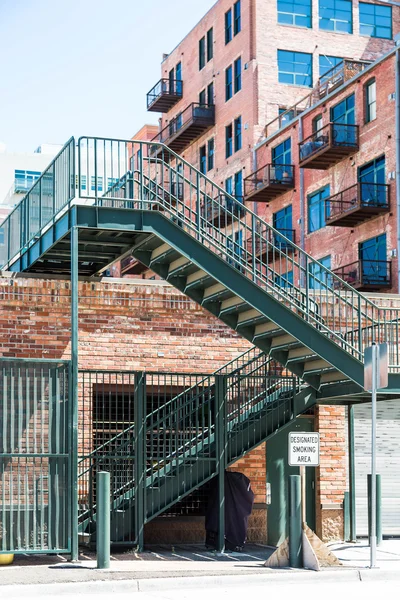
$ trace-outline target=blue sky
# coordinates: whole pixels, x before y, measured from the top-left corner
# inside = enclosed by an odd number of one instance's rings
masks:
[[[0,0],[0,141],[5,142],[8,150],[31,151],[41,143],[63,143],[72,135],[95,135],[109,137],[129,138],[146,122],[157,123],[158,114],[146,112],[146,93],[160,78],[160,64],[163,52],[170,52],[216,0]]]

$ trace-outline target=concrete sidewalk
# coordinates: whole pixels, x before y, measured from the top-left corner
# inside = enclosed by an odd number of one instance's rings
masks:
[[[0,586],[39,584],[106,581],[144,581],[162,579],[202,578],[215,580],[222,576],[230,578],[240,576],[244,578],[255,575],[276,579],[304,581],[309,578],[333,580],[344,579],[351,581],[368,579],[387,580],[400,580],[400,540],[385,540],[377,551],[378,569],[369,570],[369,548],[365,541],[356,544],[342,543],[332,543],[328,545],[343,563],[342,567],[326,568],[317,573],[304,570],[288,569],[268,569],[263,566],[265,561],[273,552],[274,548],[258,545],[248,545],[244,553],[228,553],[221,555],[206,550],[200,545],[168,547],[158,546],[140,554],[129,551],[112,554],[111,567],[106,571],[97,571],[94,553],[83,551],[80,556],[80,562],[76,564],[69,563],[63,556],[43,556],[17,555],[13,565],[8,567],[0,567]]]

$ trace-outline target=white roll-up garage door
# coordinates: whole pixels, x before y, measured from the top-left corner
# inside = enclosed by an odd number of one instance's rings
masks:
[[[382,490],[382,525],[383,535],[400,535],[400,400],[392,400],[377,403],[377,473],[381,474]],[[366,536],[368,532],[367,499],[367,474],[371,472],[371,404],[365,404],[354,407],[355,439],[356,500],[356,528],[357,536]]]

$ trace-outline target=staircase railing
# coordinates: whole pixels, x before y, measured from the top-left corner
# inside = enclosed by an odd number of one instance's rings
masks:
[[[206,396],[208,390],[213,387],[216,375],[230,374],[232,377],[235,373],[250,374],[256,369],[264,365],[266,375],[279,377],[279,366],[257,348],[253,347],[227,363],[210,375],[180,375],[157,374],[163,381],[158,384],[159,394],[154,396],[154,385],[150,387],[151,391],[149,402],[157,403],[157,407],[146,416],[148,420],[158,421],[174,411],[185,411],[194,396]],[[93,490],[96,470],[102,465],[111,471],[113,482],[126,476],[126,472],[133,464],[134,455],[130,456],[130,450],[135,446],[135,425],[133,414],[128,410],[124,421],[118,423],[119,432],[114,435],[109,435],[109,430],[98,430],[105,437],[109,437],[102,443],[97,443],[94,449],[90,450],[93,444],[93,431],[91,437],[87,439],[87,428],[82,428],[82,439],[79,446],[85,450],[78,461],[79,476],[79,488],[82,492],[82,496],[86,496],[86,492]],[[113,374],[94,371],[83,371],[82,375],[83,401],[83,414],[87,413],[89,405],[94,412],[93,419],[97,420],[97,413],[103,414],[105,408],[97,405],[102,399],[93,401],[92,396],[94,388],[101,390],[108,390],[115,385],[112,381]],[[115,383],[120,378],[120,385],[124,393],[130,397],[135,394],[134,387],[135,373],[123,372],[115,375]],[[166,384],[166,377],[174,377],[174,388]],[[88,509],[82,508],[80,514],[80,521],[88,515]],[[160,403],[160,397],[167,396],[172,392],[173,397],[169,400]],[[114,483],[113,487],[116,494],[121,493],[121,486]],[[177,388],[186,388],[174,395],[173,390]],[[155,374],[148,375],[155,379]],[[121,462],[124,456],[125,464]]]
[[[224,379],[224,402],[226,409],[224,424],[229,460],[233,460],[262,441],[266,427],[260,429],[261,418],[275,419],[276,427],[283,424],[282,415],[286,420],[293,418],[293,397],[298,384],[296,378],[284,377],[274,373],[274,361],[255,349],[251,349],[212,375],[202,376],[186,375],[197,382],[171,400],[164,402],[162,398],[184,380],[185,375],[154,373],[146,373],[145,378],[145,414],[141,431],[144,452],[143,473],[149,514],[163,510],[173,501],[170,496],[171,492],[166,486],[160,493],[160,487],[165,478],[176,476],[179,488],[180,469],[190,468],[190,478],[186,472],[185,491],[189,491],[214,474],[217,467],[217,457],[215,452],[217,412],[218,408],[216,384],[218,375]],[[113,510],[117,510],[137,493],[135,463],[138,459],[137,444],[139,434],[136,426],[132,425],[120,444],[114,435],[109,445],[103,444],[79,460],[81,467],[78,486],[80,490],[86,489],[87,506],[81,504],[80,519],[81,523],[93,518],[96,510],[95,485],[97,470],[108,469],[112,476]],[[88,375],[90,380],[86,387],[91,397],[96,386],[105,394],[108,406],[112,395],[130,394],[128,381],[135,378],[133,373],[126,373],[127,379],[124,383],[124,372],[106,373],[83,372],[83,376]],[[104,407],[95,405],[94,410],[95,414],[102,414]],[[237,366],[227,375],[225,371],[230,365]],[[257,422],[257,426],[248,428],[249,421]],[[94,401],[87,397],[89,404]]]
[[[78,143],[78,197],[75,201],[102,205],[105,182],[119,180],[130,171],[135,171],[135,182],[129,199],[117,197],[119,208],[147,210],[158,206],[162,207],[164,215],[244,275],[341,347],[358,360],[362,362],[364,350],[372,340],[362,333],[368,329],[374,332],[374,341],[395,340],[389,348],[390,371],[398,371],[397,348],[399,341],[396,334],[398,329],[394,322],[399,319],[399,309],[390,308],[389,319],[384,308],[379,307],[287,238],[284,248],[273,243],[277,235],[284,239],[281,234],[181,157],[162,144],[158,144],[159,151],[154,153],[154,142],[81,137]],[[71,160],[75,146],[72,139],[51,164],[34,187],[3,224],[7,248],[2,261],[5,265],[40,234],[74,198],[74,169]],[[44,204],[49,210],[39,210],[40,218],[31,225],[29,214],[35,205],[34,194],[38,192],[43,204],[43,191],[39,186],[45,186],[46,176],[52,183],[54,192],[49,197],[52,201]],[[178,200],[173,206],[159,190],[165,190],[169,181],[182,182],[184,202]],[[243,240],[243,249],[232,256],[232,240],[238,237]],[[207,212],[212,205],[221,218],[212,222],[207,217]],[[288,273],[292,274],[294,285],[285,287],[281,285]],[[359,335],[346,338],[346,330],[359,328]],[[220,197],[229,198],[229,205],[221,206]],[[15,237],[6,233],[15,229],[22,233]],[[262,249],[256,255],[254,248]],[[260,234],[264,229],[268,235]]]
[[[157,153],[150,152],[151,143],[145,142],[102,139],[85,137],[79,140],[79,162],[88,179],[96,172],[106,176],[108,164],[116,164],[116,156],[127,157],[120,161],[121,177],[125,174],[124,168],[128,164],[138,172],[133,191],[133,200],[124,200],[130,207],[141,209],[154,208],[154,202],[158,202],[164,210],[163,214],[219,256],[230,265],[236,267],[247,277],[324,334],[358,360],[362,361],[365,347],[371,342],[369,335],[364,338],[363,333],[368,326],[376,335],[375,341],[392,340],[397,329],[389,331],[393,326],[393,310],[398,320],[399,310],[391,309],[391,319],[386,318],[385,309],[379,307],[271,226],[178,155],[161,144]],[[165,189],[165,181],[178,180],[183,183],[185,202],[177,202],[174,206],[164,201],[162,194],[155,193],[151,201],[147,200],[149,191],[148,182],[152,182],[153,189]],[[80,195],[101,205],[101,195],[99,191],[81,190]],[[390,367],[392,371],[398,370],[397,349],[389,347]],[[244,241],[241,251],[232,256],[232,239],[238,236]],[[206,215],[214,204],[216,213],[221,215],[221,223],[209,220]],[[293,286],[281,287],[282,276],[293,273]],[[346,339],[345,331],[359,327],[359,336]],[[229,197],[229,207],[221,205],[220,196]],[[285,240],[285,246],[273,244],[277,237]]]

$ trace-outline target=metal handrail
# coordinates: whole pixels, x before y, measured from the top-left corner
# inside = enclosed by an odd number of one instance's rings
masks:
[[[157,99],[163,95],[174,95],[182,98],[183,92],[183,81],[175,79],[171,80],[168,78],[161,78],[153,87],[147,94],[147,108],[149,108]]]
[[[83,174],[89,183],[91,176],[102,176],[104,182],[107,176],[122,177],[128,170],[129,157],[140,152],[140,159],[138,163],[139,176],[134,189],[133,200],[120,199],[120,209],[126,201],[126,208],[148,209],[157,204],[163,207],[163,216],[184,227],[185,231],[217,254],[232,267],[234,262],[243,274],[309,323],[357,359],[362,361],[365,344],[361,336],[356,346],[342,338],[346,330],[358,322],[360,328],[381,323],[382,328],[388,327],[388,321],[392,320],[395,309],[391,309],[391,319],[386,319],[387,309],[380,308],[278,231],[177,154],[163,144],[158,144],[159,152],[156,157],[148,152],[155,142],[81,137],[78,142],[79,196],[84,201],[92,200],[96,204],[101,205],[102,199],[97,190],[91,190],[89,184],[84,191],[81,184]],[[163,189],[164,181],[175,179],[184,183],[186,203],[178,202],[173,206],[165,200],[161,194],[153,193],[150,201],[146,190],[145,177],[154,181]],[[229,199],[235,210],[229,211],[230,225],[222,229],[214,226],[207,218],[203,207],[205,198],[211,198],[210,202],[220,211],[224,210],[219,200],[221,196]],[[232,234],[241,230],[243,240],[250,237],[265,251],[253,260],[254,252],[246,247],[232,258]],[[270,238],[261,237],[259,232],[263,228],[283,238],[293,251],[283,253],[275,246]],[[295,284],[292,288],[282,288],[279,284],[279,275],[292,270]],[[42,220],[42,228],[56,219],[63,209],[57,205],[57,210]],[[8,252],[4,265],[25,245],[19,244],[12,253]],[[300,287],[303,291],[304,303],[300,303],[294,291]],[[309,306],[318,305],[318,319]],[[31,242],[34,236],[30,235],[24,238],[25,244]],[[272,255],[274,270],[269,264]],[[22,224],[28,215],[22,214]],[[14,211],[20,210],[23,200]],[[74,198],[75,188],[70,192]],[[70,204],[69,198],[63,206]]]
[[[257,189],[260,189],[272,183],[276,183],[284,185],[294,185],[294,165],[290,164],[282,164],[268,163],[256,170],[244,179],[244,196],[248,195]]]
[[[187,233],[200,241],[230,264],[235,263],[242,273],[304,319],[321,333],[325,333],[336,343],[358,360],[362,360],[365,346],[362,336],[356,345],[344,340],[343,333],[355,323],[359,323],[360,330],[368,324],[380,324],[382,328],[388,328],[387,309],[381,308],[352,287],[290,240],[285,238],[293,251],[283,253],[267,239],[262,239],[258,232],[263,227],[285,239],[283,235],[241,203],[180,156],[163,144],[158,144],[159,151],[157,157],[146,158],[148,146],[155,146],[153,142],[84,137],[79,140],[80,160],[84,165],[88,149],[95,143],[103,146],[120,144],[133,146],[141,150],[141,174],[157,180],[162,185],[163,179],[179,176],[184,183],[187,203],[169,207],[160,196],[157,200],[164,210],[163,215],[184,227]],[[212,225],[202,209],[206,197],[222,211],[218,197],[229,197],[231,204],[238,204],[237,214],[229,211],[231,224],[222,230]],[[253,261],[254,253],[243,247],[243,251],[232,259],[232,233],[241,230],[243,240],[252,237],[268,250]],[[136,208],[150,207],[154,202],[144,201],[144,178],[140,177],[135,196],[138,200],[133,203]],[[294,272],[295,286],[282,289],[277,276],[290,270]],[[263,254],[273,255],[275,270],[262,258]],[[302,304],[297,292],[299,285],[302,289]],[[87,193],[87,197],[96,200],[96,196]],[[318,312],[310,308],[318,305]],[[392,368],[397,367],[397,363],[391,363]],[[393,316],[397,309],[390,309]],[[394,348],[389,355],[395,356]]]
[[[241,369],[251,364],[259,359],[263,356],[265,357],[265,364],[269,364],[275,362],[270,358],[266,357],[264,353],[256,347],[254,347],[222,366],[213,373],[204,377],[203,379],[181,392],[158,408],[149,415],[147,417],[154,415],[158,412],[166,409],[171,406],[179,400],[179,398],[186,398],[187,394],[201,385],[218,375],[228,371],[230,376],[236,373]],[[134,431],[135,424],[133,424],[128,427],[96,448],[95,450],[81,458],[79,463],[95,455],[100,451],[120,438]],[[244,364],[239,365],[240,362],[248,358],[248,360],[244,362]],[[189,401],[193,401],[192,397]]]
[[[213,121],[215,117],[215,106],[212,104],[201,104],[197,102],[192,102],[180,113],[175,117],[169,121],[169,123],[152,138],[151,143],[157,142],[158,143],[163,143],[167,140],[172,137],[187,125],[191,121],[196,118],[200,118],[200,115],[196,115],[196,110],[201,111],[205,111],[201,118],[205,117]]]
[[[315,131],[310,135],[298,143],[299,148],[302,148],[306,143],[313,142],[319,142],[326,145],[330,142],[334,144],[342,131],[347,134],[352,131],[356,141],[348,140],[346,135],[346,139],[340,142],[341,145],[348,145],[346,144],[357,146],[358,144],[358,139],[359,125],[355,124],[348,124],[344,123],[330,122],[321,128]],[[349,135],[350,139],[353,136]]]
[[[362,284],[365,277],[367,280],[369,276],[373,276],[374,272],[370,273],[364,270],[364,267],[374,268],[378,272],[385,271],[385,274],[379,276],[389,282],[391,281],[391,261],[386,261],[371,259],[358,259],[358,260],[340,267],[334,270],[336,272],[341,272],[343,280],[346,277],[351,277],[355,282],[358,281]]]
[[[389,210],[390,206],[390,184],[383,184],[360,181],[325,199],[325,218],[327,222],[334,217],[345,213],[358,207],[366,207],[375,208],[379,207],[385,210]],[[379,198],[383,191],[384,201]]]

